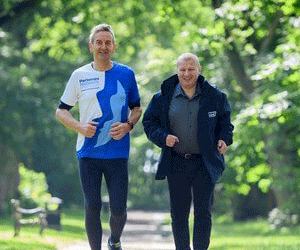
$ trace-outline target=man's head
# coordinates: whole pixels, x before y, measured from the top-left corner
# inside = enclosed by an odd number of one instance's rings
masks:
[[[89,38],[89,48],[91,53],[93,53],[94,57],[94,58],[103,59],[109,59],[112,54],[114,53],[116,46],[114,33],[110,25],[105,24],[101,24],[96,26],[91,30],[91,32]]]
[[[114,44],[115,42],[115,36],[113,31],[110,25],[106,24],[100,24],[98,25],[93,27],[90,34],[89,38],[89,42],[92,43],[94,43],[94,37],[98,32],[103,31],[109,32],[112,36]]]
[[[190,89],[195,87],[199,75],[200,75],[202,67],[200,65],[199,60],[197,56],[191,53],[185,53],[181,55],[180,55],[178,59],[177,60],[177,72],[179,80],[183,89]]]

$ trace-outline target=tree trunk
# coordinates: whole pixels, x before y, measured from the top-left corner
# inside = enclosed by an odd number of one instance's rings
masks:
[[[245,69],[245,65],[243,60],[237,47],[234,41],[231,41],[230,40],[231,34],[230,30],[226,25],[225,21],[223,20],[224,26],[225,24],[225,34],[224,34],[227,41],[230,41],[229,43],[226,47],[225,50],[226,55],[229,61],[231,67],[233,71],[235,78],[239,85],[243,88],[243,92],[242,93],[244,98],[249,101],[250,100],[250,96],[253,92],[254,90],[253,83],[249,77]],[[222,6],[223,2],[222,0],[213,0],[212,3],[212,7],[215,9],[219,8]]]
[[[254,90],[253,83],[249,78],[249,77],[245,69],[244,63],[236,46],[234,42],[233,41],[228,44],[226,49],[225,50],[228,60],[229,58],[230,65],[234,73],[235,77],[235,78],[240,86],[244,89],[243,93],[244,97],[248,100],[250,100],[249,95],[253,93]],[[231,35],[229,29],[225,30],[226,35],[226,39],[231,40],[229,39]]]
[[[18,186],[20,181],[18,169],[18,163],[19,163],[16,155],[14,151],[11,149],[3,145],[0,145],[1,154],[0,159],[0,215],[4,214],[7,210],[10,204],[10,199],[16,197],[18,190]]]
[[[273,178],[274,182],[273,189],[275,193],[276,200],[278,209],[284,209],[293,195],[294,193],[292,189],[288,188],[289,183],[294,183],[295,178],[298,178],[298,176],[295,176],[292,171],[293,167],[293,154],[292,149],[287,148],[286,143],[289,139],[285,132],[281,130],[280,135],[272,134],[265,138],[264,139],[266,147],[265,147],[268,156],[268,160],[267,160],[271,167],[271,174]],[[274,146],[274,141],[280,142],[284,143],[277,143],[280,145]]]

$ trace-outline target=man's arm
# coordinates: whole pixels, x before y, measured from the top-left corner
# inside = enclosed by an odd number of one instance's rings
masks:
[[[128,121],[132,122],[134,126],[137,122],[138,122],[142,114],[142,108],[140,107],[136,107],[132,109],[129,116]],[[130,128],[131,131],[131,127],[129,126]],[[129,125],[128,123],[126,124]]]
[[[217,128],[218,134],[217,136],[219,140],[218,141],[218,150],[220,154],[224,154],[227,150],[227,147],[232,144],[233,132],[234,127],[231,121],[230,117],[231,113],[231,109],[225,94],[223,92],[222,94],[221,111],[218,119],[218,123]]]
[[[128,122],[123,123],[121,122],[117,122],[113,124],[112,123],[112,127],[110,131],[110,135],[114,138],[112,139],[118,140],[122,139],[125,135],[131,131],[133,127],[139,120],[141,116],[142,112],[142,108],[140,107],[134,107],[131,111],[128,118]]]
[[[70,112],[70,111],[66,109],[62,109],[58,108],[56,111],[56,117],[63,125],[69,129],[76,131],[77,133],[81,133],[83,136],[88,137],[93,137],[96,131],[96,125],[98,125],[98,122],[91,121],[86,124],[81,123],[75,119],[74,118]]]
[[[142,121],[144,128],[144,130],[149,140],[151,141],[159,147],[163,148],[167,146],[173,144],[174,146],[176,139],[167,136],[171,133],[162,128],[161,115],[162,109],[159,103],[160,101],[159,102],[160,93],[156,93],[153,97],[146,110],[144,114],[143,121]],[[167,140],[168,137],[168,141]]]

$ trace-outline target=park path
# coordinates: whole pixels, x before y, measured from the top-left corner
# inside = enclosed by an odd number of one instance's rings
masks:
[[[174,250],[174,245],[170,226],[162,226],[161,223],[170,215],[165,212],[161,212],[129,211],[126,225],[121,239],[122,245],[123,250]],[[84,242],[58,249],[59,250],[91,250],[87,242]],[[102,250],[108,250],[106,245],[109,234],[109,232],[104,232],[103,237]]]

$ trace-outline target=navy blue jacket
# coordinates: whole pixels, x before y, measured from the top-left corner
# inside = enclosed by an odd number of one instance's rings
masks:
[[[223,140],[228,146],[232,144],[233,130],[234,126],[230,123],[230,116],[231,110],[225,94],[209,84],[201,74],[197,81],[201,89],[199,105],[198,120],[198,144],[206,166],[214,183],[219,179],[225,167],[224,156],[220,155],[217,149],[218,140]],[[143,119],[144,130],[149,140],[151,141],[162,149],[162,151],[155,179],[164,179],[168,174],[169,167],[172,165],[172,151],[174,150],[166,145],[166,137],[170,134],[169,109],[173,94],[176,86],[179,82],[177,75],[173,75],[162,83],[161,87],[161,91],[154,95],[145,112]]]

